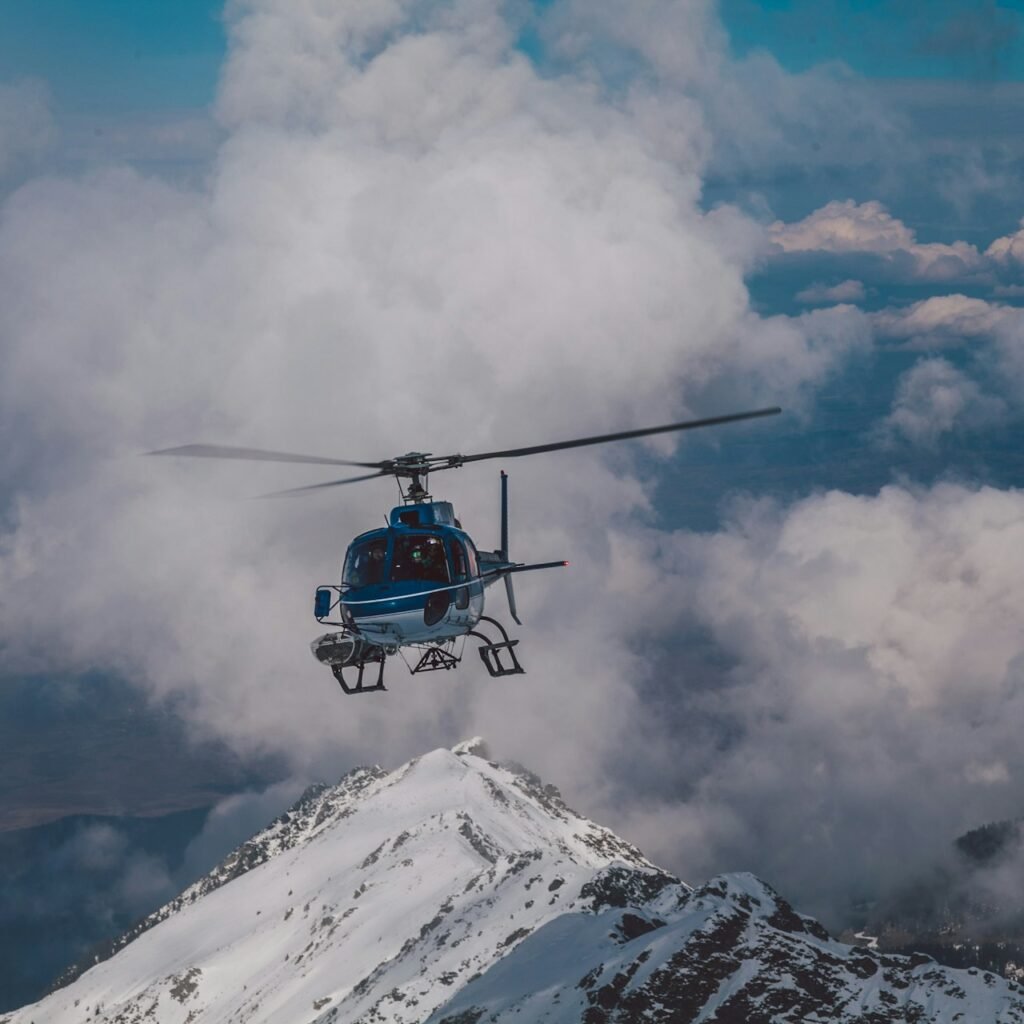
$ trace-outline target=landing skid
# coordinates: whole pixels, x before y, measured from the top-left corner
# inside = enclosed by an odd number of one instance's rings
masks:
[[[487,670],[492,677],[499,677],[517,674],[526,674],[518,659],[514,649],[518,644],[519,640],[512,640],[500,622],[488,616],[481,616],[480,622],[488,622],[498,630],[502,638],[500,641],[494,641],[484,634],[475,630],[468,631],[468,635],[479,639],[481,643],[478,652]],[[506,659],[503,663],[503,654]]]
[[[401,653],[411,674],[454,670],[462,661],[462,649],[457,654],[455,637],[432,643],[408,645],[422,652],[413,665],[400,647],[387,648],[369,643],[347,628],[341,632],[323,635],[311,645],[318,660],[329,666],[345,695],[351,695],[387,691],[383,679],[386,660],[390,654]],[[525,673],[514,650],[520,641],[511,639],[503,625],[497,619],[481,615],[479,623],[487,622],[500,635],[497,640],[478,630],[469,630],[465,635],[471,636],[480,642],[479,653],[490,677],[501,677]]]
[[[351,685],[346,679],[343,666],[339,664],[331,664],[332,672],[345,694],[350,695],[386,691],[383,681],[385,656],[382,650],[378,659],[369,659],[361,661],[350,667],[355,668],[357,672],[355,685]],[[364,672],[368,664],[377,664],[376,682],[372,685],[367,685],[364,681]]]

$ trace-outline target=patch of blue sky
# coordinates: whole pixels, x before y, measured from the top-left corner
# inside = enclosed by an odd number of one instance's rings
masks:
[[[720,12],[735,53],[741,57],[755,50],[769,50],[787,70],[798,72],[825,61],[840,61],[866,77],[1024,81],[1024,3],[1020,0],[931,0],[927,4],[917,0],[720,0]]]
[[[57,110],[66,113],[112,113],[197,108],[206,107],[213,99],[226,47],[220,0],[89,0],[33,0],[29,3],[8,3],[0,6],[0,81],[34,77],[47,82]]]
[[[898,435],[886,443],[879,429],[892,410],[901,379],[918,363],[923,353],[896,345],[880,346],[850,362],[838,376],[815,391],[810,417],[788,408],[781,416],[723,428],[714,433],[688,437],[671,460],[641,456],[640,463],[657,483],[653,504],[657,521],[663,528],[716,532],[735,501],[749,500],[751,495],[787,504],[824,491],[837,490],[856,495],[872,495],[892,483],[928,488],[941,480],[1003,488],[1019,487],[1022,426],[1018,419],[996,426],[973,429],[961,424],[937,437],[934,444],[916,444]],[[974,378],[978,376],[977,357],[964,347],[940,353],[945,361]]]
[[[555,4],[556,0],[530,0],[525,6],[526,11],[516,42],[516,47],[529,58],[538,68],[542,69],[547,65],[549,58],[545,43],[539,29],[537,20],[544,12]]]

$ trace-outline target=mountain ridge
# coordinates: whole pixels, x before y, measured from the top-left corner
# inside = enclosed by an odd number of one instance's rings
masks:
[[[568,807],[557,792],[524,768],[491,762],[480,740],[418,757],[389,773],[378,767],[353,769],[334,786],[310,787],[296,804],[122,940],[115,951],[36,1004],[0,1018],[0,1024],[75,1024],[87,1018],[112,1024],[227,1024],[264,1021],[303,1024],[461,1024],[528,1020],[556,1024],[833,1020],[860,1024],[911,1021],[944,1024],[963,1019],[1024,1024],[1024,1000],[1016,986],[997,977],[942,969],[927,957],[899,958],[842,945],[752,875],[723,875],[694,890],[647,860],[638,849]]]

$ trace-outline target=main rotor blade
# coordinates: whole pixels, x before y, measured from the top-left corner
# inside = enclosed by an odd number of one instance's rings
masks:
[[[260,496],[266,498],[289,496],[294,496],[302,493],[373,479],[390,476],[390,472],[382,471],[375,473],[326,482],[273,492]]]
[[[671,424],[594,436],[553,443],[465,456],[456,456],[458,464],[496,458],[509,458],[641,437],[662,433],[686,430],[778,414],[782,411],[778,406],[763,409]]]
[[[270,451],[250,448],[200,444],[194,444],[145,453],[149,455],[165,455],[244,460],[354,466],[380,469],[384,464],[379,462],[363,462]]]

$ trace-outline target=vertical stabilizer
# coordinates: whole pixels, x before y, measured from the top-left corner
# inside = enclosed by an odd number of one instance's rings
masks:
[[[501,482],[501,508],[500,525],[501,531],[499,551],[503,561],[509,561],[508,546],[509,548],[508,533],[508,475],[503,469],[500,474]]]
[[[501,474],[501,508],[500,527],[501,531],[499,552],[501,559],[505,562],[509,562],[508,515],[508,474],[502,469]],[[517,624],[522,625],[517,613],[513,584],[511,575],[506,574],[504,578],[505,588],[511,617]]]

